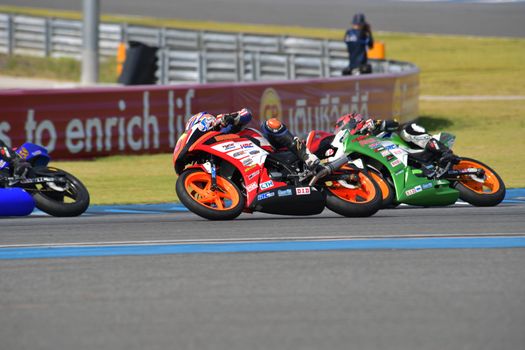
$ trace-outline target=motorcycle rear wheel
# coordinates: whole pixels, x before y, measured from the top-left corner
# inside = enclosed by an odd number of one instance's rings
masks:
[[[204,218],[211,220],[231,220],[239,216],[242,212],[244,208],[244,199],[242,194],[238,187],[229,179],[217,175],[217,190],[211,190],[212,184],[211,175],[200,169],[191,169],[182,172],[176,182],[176,192],[181,202],[192,212]]]
[[[331,210],[341,215],[348,217],[368,217],[374,215],[382,206],[382,193],[377,183],[370,176],[360,170],[357,174],[359,178],[359,187],[351,188],[338,181],[326,185],[326,206]]]
[[[455,165],[453,169],[478,168],[485,170],[485,178],[483,183],[479,182],[468,176],[464,176],[461,180],[455,182],[454,186],[460,193],[460,199],[461,199],[475,206],[494,206],[499,204],[504,199],[506,191],[505,185],[499,175],[492,169],[483,163],[479,161],[470,158],[462,157],[459,164]]]
[[[51,167],[41,169],[35,168],[37,175],[44,175],[51,176],[64,175],[67,185],[65,191],[57,191],[47,184],[40,185],[30,190],[35,202],[37,208],[53,216],[60,217],[71,217],[78,216],[85,212],[89,206],[90,200],[89,192],[80,180],[65,171]]]

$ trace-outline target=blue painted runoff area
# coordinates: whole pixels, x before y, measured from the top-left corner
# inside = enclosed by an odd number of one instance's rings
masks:
[[[319,251],[351,251],[374,250],[401,250],[424,249],[476,249],[499,248],[525,248],[525,237],[497,236],[499,237],[421,238],[403,238],[381,239],[306,241],[247,242],[227,243],[181,244],[135,245],[101,246],[80,246],[30,247],[0,248],[0,260],[27,259],[60,258],[87,257],[128,256],[188,254],[209,253],[245,253],[268,252],[296,252]]]

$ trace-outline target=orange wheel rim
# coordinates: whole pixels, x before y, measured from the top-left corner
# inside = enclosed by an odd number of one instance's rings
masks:
[[[354,188],[349,188],[344,186],[338,182],[334,182],[329,186],[327,186],[328,190],[335,195],[341,199],[352,203],[363,204],[367,203],[373,200],[377,193],[374,184],[370,178],[363,174],[364,173],[359,172],[358,174],[359,180],[358,187]]]
[[[369,173],[373,180],[377,183],[380,188],[382,192],[382,199],[385,200],[389,195],[390,190],[389,186],[383,178],[375,172],[369,171]]]
[[[240,200],[238,192],[232,184],[224,178],[217,176],[217,188],[212,191],[212,186],[211,175],[203,172],[196,172],[187,176],[184,183],[187,193],[199,204],[210,209],[222,211],[231,209],[237,206]]]
[[[455,165],[454,169],[458,170],[470,168],[482,168],[485,172],[485,178],[483,183],[475,180],[468,175],[461,177],[459,181],[464,186],[477,193],[484,194],[492,194],[497,192],[500,188],[500,183],[495,173],[485,166],[477,162],[468,160],[464,160],[462,159],[459,164]]]

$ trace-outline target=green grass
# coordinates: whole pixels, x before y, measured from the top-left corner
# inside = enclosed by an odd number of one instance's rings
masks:
[[[414,63],[421,69],[420,80],[420,91],[422,95],[525,95],[525,39],[483,38],[459,36],[451,36],[396,34],[379,36],[386,44],[387,56],[395,59]]]
[[[137,203],[153,203],[172,202],[177,200],[175,189],[175,174],[171,162],[172,154],[158,154],[156,155],[130,156],[114,156],[102,158],[91,161],[55,161],[52,165],[72,173],[84,183],[90,192],[92,204]]]
[[[456,102],[420,102],[420,113],[423,125],[434,131],[448,131],[458,136],[453,150],[459,155],[474,158],[484,162],[498,172],[508,187],[525,187],[525,139],[523,133],[525,129],[525,101],[460,101]]]
[[[16,55],[10,56],[4,54],[0,54],[0,75],[4,75],[18,77],[47,79],[63,81],[79,81],[81,72],[81,63],[77,60],[70,58],[52,58],[25,56]],[[99,81],[103,83],[115,83],[117,79],[116,66],[116,58],[107,58],[100,63],[99,72]]]

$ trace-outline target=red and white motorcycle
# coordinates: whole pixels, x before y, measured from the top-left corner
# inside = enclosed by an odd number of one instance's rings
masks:
[[[176,182],[176,192],[181,202],[190,210],[201,217],[212,220],[227,220],[237,218],[243,211],[250,213],[256,211],[275,214],[290,215],[313,215],[321,213],[325,207],[341,215],[349,217],[361,217],[374,215],[381,206],[381,191],[375,182],[367,173],[352,165],[345,155],[326,164],[321,171],[314,173],[305,168],[302,162],[291,151],[276,151],[258,130],[248,128],[236,133],[226,134],[211,130],[203,123],[188,123],[186,130],[179,139],[174,150],[173,161],[178,178]]]

